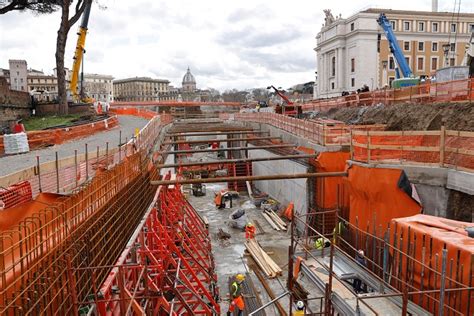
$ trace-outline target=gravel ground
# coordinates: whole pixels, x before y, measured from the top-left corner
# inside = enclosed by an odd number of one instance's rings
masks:
[[[88,143],[89,151],[95,152],[97,147],[104,148],[108,140],[110,149],[119,144],[119,134],[122,130],[122,140],[124,141],[126,136],[129,140],[133,135],[135,128],[141,128],[147,124],[148,120],[142,118],[131,116],[119,116],[119,126],[109,131],[101,132],[85,138],[75,140],[59,145],[57,145],[43,149],[32,151],[28,153],[17,155],[7,156],[0,158],[0,176],[2,176],[36,165],[36,156],[40,156],[40,162],[54,161],[56,150],[60,159],[74,155],[74,150],[78,149],[78,153],[85,152],[85,144]]]

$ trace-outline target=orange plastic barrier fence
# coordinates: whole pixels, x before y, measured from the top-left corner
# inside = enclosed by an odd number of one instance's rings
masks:
[[[19,204],[27,202],[32,200],[32,189],[30,183],[26,181],[22,181],[7,188],[0,188],[0,201],[3,201],[5,209],[13,207]],[[1,209],[0,213],[2,213]]]
[[[394,260],[392,266],[392,272],[397,278],[391,283],[400,289],[400,283],[396,279],[407,280],[411,283],[408,291],[419,291],[440,290],[442,280],[446,289],[466,288],[474,285],[474,278],[472,268],[474,264],[474,243],[472,238],[467,236],[465,228],[473,225],[469,223],[457,221],[426,215],[418,215],[409,217],[392,219],[390,242],[397,251],[392,250],[391,254]],[[474,297],[471,289],[462,291],[448,291],[444,293],[443,315],[451,315],[455,310],[461,315],[474,315]],[[415,294],[410,298],[416,303],[436,315],[440,312],[440,292],[428,294]],[[446,249],[446,260],[443,268],[443,249]],[[401,256],[400,253],[406,253],[411,257]],[[445,274],[441,275],[444,269]]]
[[[109,111],[118,115],[128,115],[141,117],[147,119],[151,119],[157,115],[158,115],[157,112],[152,111],[144,109],[136,108],[125,108],[117,107],[115,108],[111,108]]]
[[[420,85],[398,89],[384,89],[338,97],[316,100],[302,105],[303,111],[326,111],[333,108],[338,108],[352,106],[369,106],[381,103],[387,105],[407,102],[414,103],[452,102],[468,101],[472,102],[474,99],[474,78],[462,80],[437,83],[432,83],[428,82]]]
[[[474,171],[474,132],[466,132],[446,130],[442,129],[441,131],[410,131],[406,132],[382,131],[365,131],[367,132],[356,131],[352,132],[352,154],[354,160],[365,162],[412,164],[420,164],[454,168],[471,171]]]
[[[60,144],[71,140],[89,136],[97,132],[109,129],[118,126],[118,120],[116,116],[114,116],[103,120],[87,124],[83,124],[76,126],[54,129],[27,132],[28,141],[30,150],[37,149],[42,147]],[[0,136],[0,153],[3,153],[4,149],[3,140],[3,136]]]

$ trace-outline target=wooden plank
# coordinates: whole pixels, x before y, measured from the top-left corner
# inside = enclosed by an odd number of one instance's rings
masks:
[[[280,229],[271,219],[265,212],[262,212],[262,215],[265,219],[275,230],[280,231]]]
[[[440,135],[440,131],[368,131],[370,136],[438,136]],[[353,135],[360,136],[367,136],[367,131],[365,131],[353,130]]]
[[[446,133],[447,136],[451,136],[468,137],[474,137],[474,132],[464,131],[447,130]]]
[[[445,150],[447,152],[457,153],[467,155],[474,156],[474,150],[464,149],[462,148],[446,147]]]
[[[435,152],[439,152],[440,148],[439,146],[413,146],[393,145],[378,145],[370,144],[370,149],[394,150],[411,151],[416,151]]]

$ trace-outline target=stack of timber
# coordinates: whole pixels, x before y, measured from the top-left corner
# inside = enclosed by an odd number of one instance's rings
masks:
[[[282,230],[285,231],[287,230],[287,225],[274,211],[268,210],[263,210],[262,214],[265,219],[273,228],[274,229],[278,231]]]
[[[245,244],[246,248],[260,268],[263,270],[268,277],[273,278],[277,276],[282,274],[282,270],[260,246],[255,239],[247,240]]]

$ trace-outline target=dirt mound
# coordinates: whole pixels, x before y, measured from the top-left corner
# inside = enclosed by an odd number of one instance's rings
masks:
[[[448,104],[426,104],[422,105],[416,104],[401,104],[386,106],[381,104],[375,106],[351,107],[336,109],[332,109],[326,112],[317,113],[316,117],[333,119],[343,121],[349,124],[367,125],[372,124],[387,124],[386,130],[391,130],[395,131],[404,130],[439,130],[444,119],[447,129],[470,131],[474,131],[474,104],[464,103],[450,103]]]

